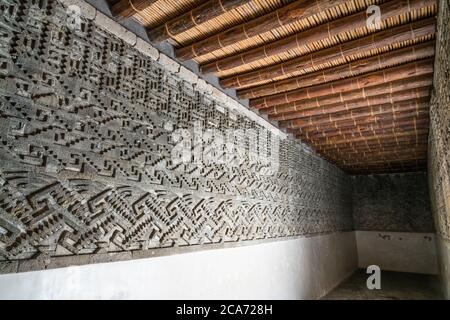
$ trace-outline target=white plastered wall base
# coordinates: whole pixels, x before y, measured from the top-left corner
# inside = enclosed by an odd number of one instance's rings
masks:
[[[383,270],[405,272],[428,274],[435,275],[439,273],[437,258],[435,234],[431,233],[384,232],[382,231],[356,231],[356,239],[358,251],[358,267],[365,268],[369,265],[378,265]]]
[[[315,299],[324,295],[352,273],[357,266],[356,246],[354,232],[345,232],[286,240],[233,248],[212,250],[137,260],[97,264],[7,275],[0,275],[0,299]]]

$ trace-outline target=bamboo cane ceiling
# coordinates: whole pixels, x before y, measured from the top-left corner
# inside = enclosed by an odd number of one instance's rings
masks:
[[[236,89],[239,99],[249,99],[250,106],[277,122],[279,126],[314,148],[320,155],[350,173],[373,173],[422,170],[426,167],[429,106],[433,74],[437,5],[436,0],[296,0],[110,0],[111,10],[118,19],[133,18],[145,26],[152,42],[167,41],[173,45],[177,58],[181,61],[192,59],[198,63],[202,73],[216,75],[222,87]],[[367,19],[375,13],[367,8],[373,5],[379,7],[380,19],[376,28],[367,26]]]

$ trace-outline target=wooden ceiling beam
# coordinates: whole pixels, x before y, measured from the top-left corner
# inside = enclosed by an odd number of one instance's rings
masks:
[[[386,143],[382,145],[377,144],[371,145],[365,145],[353,147],[337,148],[332,148],[321,150],[316,151],[320,153],[325,152],[325,153],[330,152],[336,154],[341,154],[346,153],[344,154],[355,152],[379,152],[384,151],[395,150],[405,148],[415,148],[419,146],[423,145],[427,146],[427,139],[425,138],[421,141],[406,141],[398,143]]]
[[[426,36],[433,35],[435,31],[435,17],[430,19],[422,20],[409,24],[390,29],[371,35],[324,49],[288,60],[275,65],[265,66],[261,68],[220,79],[219,83],[224,88],[239,88],[247,86],[255,86],[276,80],[281,77],[287,77],[295,75],[300,71],[318,67],[333,61],[337,63],[357,54],[367,53],[371,51],[407,41],[418,40]]]
[[[323,24],[305,31],[300,32],[292,36],[286,37],[263,46],[205,64],[200,68],[203,73],[214,73],[231,69],[260,60],[270,57],[282,54],[288,51],[304,47],[311,44],[348,33],[363,27],[367,26],[367,16],[365,8],[363,11],[328,23]],[[393,17],[397,16],[426,7],[437,4],[435,0],[413,0],[411,1],[390,1],[379,6],[382,13],[380,21],[382,24]],[[390,30],[386,35],[392,33]],[[353,50],[354,54],[357,50]]]
[[[250,21],[228,29],[220,33],[207,38],[188,46],[177,49],[175,51],[176,57],[182,61],[194,58],[214,51],[236,43],[240,41],[245,40],[275,29],[301,20],[312,16],[345,3],[349,0],[298,0],[279,9],[254,19]]]
[[[409,141],[389,142],[385,142],[381,144],[376,141],[367,145],[343,146],[337,147],[339,148],[334,148],[327,146],[329,148],[322,147],[321,149],[318,145],[317,149],[315,146],[317,152],[329,151],[347,153],[345,152],[362,151],[387,150],[398,148],[409,147],[414,147],[422,144],[427,145],[427,136],[422,136],[417,139],[412,139]],[[366,141],[371,142],[373,141]]]
[[[129,18],[143,10],[149,7],[159,0],[120,0],[110,6],[111,11],[114,17],[123,18]]]
[[[385,128],[376,129],[372,130],[362,130],[358,132],[353,132],[348,134],[344,134],[331,136],[319,137],[315,137],[310,136],[306,138],[315,143],[320,143],[330,141],[341,141],[341,140],[366,137],[370,137],[380,135],[397,134],[411,132],[418,130],[428,129],[429,128],[428,124],[416,124],[412,123],[411,125],[405,125],[401,127]]]
[[[334,145],[319,145],[313,146],[317,151],[332,150],[338,150],[344,152],[347,150],[357,150],[361,148],[381,148],[384,146],[391,146],[393,145],[402,146],[406,144],[416,144],[427,143],[428,136],[428,132],[421,134],[417,135],[413,135],[408,137],[395,138],[395,137],[386,138],[381,142],[377,140],[370,139],[353,142],[349,141]]]
[[[349,115],[345,114],[339,115],[330,119],[323,118],[318,120],[315,124],[302,126],[297,127],[304,133],[317,132],[324,128],[335,128],[346,127],[351,125],[358,126],[358,125],[377,124],[387,121],[398,120],[413,117],[429,116],[429,107],[424,105],[417,107],[411,105],[395,111],[389,109],[387,105],[374,112],[367,111],[356,114]]]
[[[302,132],[298,136],[302,137],[302,141],[307,141],[317,146],[323,143],[331,143],[343,141],[351,141],[355,139],[364,138],[369,138],[379,136],[386,136],[390,135],[411,133],[415,131],[426,131],[429,129],[428,126],[422,126],[412,125],[414,126],[403,127],[400,131],[398,128],[384,129],[373,131],[367,131],[363,134],[357,135],[359,134],[354,134],[335,136],[315,138],[311,137],[306,137]]]
[[[326,156],[332,157],[350,160],[354,157],[358,158],[358,157],[382,155],[405,154],[411,151],[418,151],[422,152],[427,150],[427,145],[423,144],[409,148],[400,148],[388,150],[381,150],[359,151],[355,151],[343,153],[338,153],[330,151],[321,152],[321,154],[328,155]]]
[[[252,1],[250,0],[211,0],[153,29],[148,30],[147,33],[150,41],[159,42],[172,38],[197,26],[215,18],[230,11],[245,5]]]
[[[276,94],[287,91],[338,80],[378,70],[405,63],[423,59],[433,57],[435,52],[435,41],[429,41],[424,43],[411,46],[364,59],[353,61],[349,63],[308,74],[275,82],[268,84],[237,91],[237,96],[241,99],[247,99],[256,98],[264,96]]]
[[[303,128],[303,130],[316,130],[318,125],[335,123],[337,128],[340,124],[356,123],[362,120],[372,121],[376,122],[379,119],[389,117],[393,117],[394,119],[402,114],[413,113],[429,112],[429,99],[421,98],[423,99],[416,99],[408,100],[396,103],[389,103],[368,107],[357,111],[355,110],[347,111],[334,114],[322,115],[290,120],[281,121],[278,123],[281,128]]]
[[[428,129],[422,129],[414,132],[410,132],[395,134],[377,135],[365,137],[359,137],[350,139],[336,140],[334,139],[331,141],[314,144],[314,146],[330,146],[343,144],[351,142],[362,142],[370,140],[378,140],[381,144],[386,138],[389,142],[389,139],[393,139],[398,141],[402,141],[402,139],[410,139],[411,137],[418,136],[424,134],[428,134]]]
[[[307,138],[315,139],[320,138],[328,137],[341,136],[352,134],[356,135],[361,134],[368,132],[374,132],[378,130],[384,130],[399,129],[400,131],[404,129],[419,128],[417,127],[424,128],[429,126],[429,117],[422,117],[418,118],[413,116],[409,118],[403,119],[398,121],[392,120],[385,120],[379,121],[375,123],[371,122],[366,124],[361,123],[357,123],[357,125],[341,126],[337,129],[332,127],[326,127],[320,130],[305,133]]]
[[[321,107],[308,109],[286,113],[271,115],[269,115],[269,119],[276,121],[289,120],[314,116],[325,115],[364,108],[390,103],[394,103],[404,101],[428,97],[430,96],[430,87],[424,87],[411,90],[402,91],[358,99],[354,100],[350,102],[327,105]]]
[[[432,85],[432,74],[416,77],[394,81],[387,84],[383,84],[371,87],[319,97],[311,99],[300,100],[285,104],[277,105],[267,108],[260,109],[259,112],[270,115],[275,115],[313,109],[318,109],[323,107],[339,105],[339,104],[352,103],[356,100],[364,98],[376,97],[387,94],[394,94],[398,92],[428,87]]]
[[[425,145],[414,149],[406,150],[401,150],[384,152],[364,153],[351,153],[343,155],[327,154],[321,154],[324,156],[334,159],[344,164],[350,164],[365,163],[373,161],[386,160],[407,158],[412,159],[425,159],[427,151],[427,146]]]
[[[378,85],[387,84],[391,82],[416,76],[429,75],[433,74],[433,67],[434,59],[427,59],[417,62],[413,62],[391,68],[385,69],[354,77],[323,84],[290,91],[283,93],[250,100],[249,105],[253,108],[259,109],[266,108],[276,105],[288,103],[295,101],[304,100],[339,93],[347,92],[359,89],[364,89]]]

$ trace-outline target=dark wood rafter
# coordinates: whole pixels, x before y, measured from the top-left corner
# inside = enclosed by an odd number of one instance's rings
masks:
[[[347,42],[335,47],[328,48],[303,56],[292,59],[273,66],[266,67],[245,73],[222,79],[220,81],[221,86],[225,88],[237,88],[275,79],[284,76],[296,73],[298,71],[316,67],[334,60],[344,59],[351,56],[372,50],[383,48],[401,42],[409,41],[434,34],[435,30],[435,18],[428,19],[415,22],[410,25],[403,25],[399,27],[387,30],[362,38]]]
[[[428,98],[430,95],[430,87],[423,87],[417,89],[401,91],[393,93],[389,93],[355,100],[345,103],[341,103],[325,106],[297,111],[286,113],[271,115],[269,115],[269,119],[277,121],[287,120],[322,115],[327,115],[344,111],[348,111],[365,108],[369,108],[373,106],[385,104],[389,103],[393,104],[404,101],[422,98]]]
[[[299,119],[280,121],[280,126],[284,128],[301,128],[305,130],[309,129],[314,130],[321,124],[330,124],[335,123],[341,125],[357,123],[361,123],[363,121],[370,121],[374,123],[382,119],[399,118],[403,115],[420,114],[418,113],[428,114],[428,99],[424,99],[420,100],[410,100],[392,104],[390,103],[362,109],[357,112],[353,111],[348,111],[327,115],[316,116]]]
[[[114,3],[111,7],[111,11],[114,16],[120,18],[128,18],[151,6],[159,0],[119,0]]]
[[[331,148],[318,151],[319,153],[334,157],[339,157],[340,155],[347,154],[369,153],[382,152],[396,150],[401,150],[410,148],[412,149],[420,147],[425,145],[426,146],[423,142],[419,140],[418,142],[414,141],[407,141],[396,143],[386,143],[380,146],[375,145],[369,146],[350,147],[342,148]]]
[[[183,47],[175,50],[177,58],[183,61],[197,57],[236,43],[240,41],[248,39],[273,30],[280,27],[293,23],[312,16],[329,9],[346,3],[349,0],[298,0],[277,10],[232,28],[186,47]]]
[[[391,132],[405,132],[413,130],[425,129],[428,127],[427,116],[429,116],[425,113],[419,116],[413,115],[408,115],[403,118],[400,118],[396,120],[389,119],[377,121],[379,128],[374,128],[376,124],[372,124],[372,127],[368,128],[364,128],[364,125],[368,125],[370,123],[362,121],[356,122],[350,127],[350,124],[344,126],[348,128],[347,130],[334,128],[337,131],[332,131],[333,128],[331,123],[327,126],[324,125],[322,130],[307,132],[299,132],[298,136],[311,142],[312,143],[317,143],[323,141],[326,139],[343,139],[361,137],[373,136],[373,135]],[[383,125],[387,123],[391,123],[392,127]],[[322,133],[324,134],[317,134]]]
[[[421,127],[427,127],[429,124],[429,119],[426,117],[422,117],[418,118],[414,116],[413,116],[399,120],[381,120],[377,122],[370,122],[366,124],[360,123],[340,126],[336,128],[337,127],[325,127],[319,130],[317,130],[311,133],[306,132],[307,138],[320,138],[337,136],[341,136],[349,134],[359,135],[364,134],[367,132],[373,132],[377,130],[390,129],[402,129],[406,128],[407,129]]]
[[[400,147],[409,144],[417,145],[422,144],[426,141],[428,136],[428,132],[420,134],[399,137],[393,136],[389,137],[385,137],[382,141],[374,139],[370,139],[366,140],[362,139],[359,141],[351,141],[343,142],[338,144],[318,145],[314,146],[317,151],[320,152],[327,150],[335,150],[341,152],[347,152],[351,149],[354,150],[358,150],[367,146],[374,150],[381,147],[391,145],[396,145]]]
[[[239,98],[244,99],[257,98],[263,96],[275,94],[304,87],[330,82],[382,69],[417,60],[433,57],[434,55],[435,41],[431,41],[421,44],[415,45],[389,52],[379,55],[351,62],[346,64],[316,72],[292,78],[287,79],[260,86],[239,90],[237,94]]]
[[[307,99],[361,89],[365,90],[368,87],[384,84],[385,85],[391,82],[412,77],[424,75],[431,75],[433,72],[433,59],[428,59],[417,62],[414,62],[358,76],[333,82],[305,88],[294,90],[279,94],[268,96],[261,98],[250,100],[250,107],[258,109],[267,108],[271,106]]]
[[[260,109],[260,112],[269,115],[269,117],[286,113],[306,111],[305,112],[316,109],[319,110],[323,108],[332,107],[348,103],[352,103],[356,100],[367,98],[369,99],[378,97],[382,95],[391,94],[395,94],[402,91],[405,91],[428,87],[432,84],[432,79],[428,76],[420,76],[408,79],[393,81],[387,84],[383,84],[371,87],[345,92],[308,99],[277,105],[267,108]]]
[[[221,59],[201,66],[202,73],[213,73],[231,69],[269,57],[281,54],[290,50],[303,47],[311,44],[320,41],[353,31],[359,28],[366,27],[368,15],[365,10],[356,14],[333,21],[280,40],[274,42],[242,53]],[[391,18],[397,16],[429,6],[437,4],[435,0],[413,0],[409,1],[390,1],[379,6],[382,13],[381,18],[381,23],[385,22]]]
[[[345,134],[337,136],[329,136],[317,138],[309,137],[310,141],[315,144],[330,141],[340,141],[344,139],[349,140],[355,138],[360,138],[376,136],[382,135],[393,134],[397,134],[411,132],[415,132],[419,130],[426,130],[428,126],[412,124],[414,125],[406,127],[387,128],[364,131],[358,132],[358,134]]]
[[[151,29],[147,32],[150,41],[159,42],[172,38],[197,26],[215,18],[223,14],[247,4],[253,0],[211,0],[177,17],[155,28]]]
[[[369,140],[373,140],[380,141],[381,144],[384,140],[393,139],[401,142],[403,138],[407,140],[412,137],[417,136],[428,133],[428,129],[422,129],[420,130],[402,133],[396,133],[392,134],[392,133],[381,135],[376,135],[364,137],[359,137],[348,139],[340,139],[342,140],[334,139],[323,142],[314,143],[314,146],[333,146],[343,144],[350,142],[364,142]]]

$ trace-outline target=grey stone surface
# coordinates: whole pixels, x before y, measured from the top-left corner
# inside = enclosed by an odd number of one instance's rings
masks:
[[[353,211],[355,230],[374,231],[411,232],[434,232],[433,218],[430,207],[426,173],[422,172],[415,173],[382,174],[378,175],[360,175],[352,176],[353,188]]]
[[[128,30],[124,27],[118,24],[113,20],[101,12],[97,11],[95,19],[95,24],[100,27],[106,30],[112,34],[119,38],[128,44],[132,46],[136,44],[137,38],[136,34]]]
[[[141,39],[142,38],[137,38],[135,47],[136,49],[137,50],[151,58],[156,61],[159,57],[159,53],[157,49],[152,46],[147,42]]]
[[[231,166],[227,163],[214,163],[205,165],[172,163],[171,154],[175,144],[171,136],[172,130],[179,128],[191,128],[194,121],[200,121],[205,128],[223,131],[230,129],[258,129],[259,135],[270,137],[273,133],[251,118],[230,105],[230,100],[194,91],[191,84],[174,75],[171,61],[155,61],[133,47],[135,39],[103,18],[96,19],[102,26],[83,16],[80,29],[67,28],[67,10],[56,0],[22,3],[12,0],[0,0],[2,33],[0,40],[0,201],[0,260],[5,267],[12,261],[21,261],[19,266],[7,269],[24,271],[63,266],[65,257],[77,257],[85,263],[131,258],[130,252],[189,246],[206,247],[211,244],[271,239],[352,230],[351,187],[348,176],[294,140],[284,139],[275,147],[260,142],[257,146],[250,146],[246,136],[239,132],[239,138],[245,150],[255,147],[269,149],[271,156],[279,153],[279,170],[273,175],[263,174],[264,165],[252,162],[248,157],[238,158],[239,166]]]
[[[439,238],[439,251],[442,285],[443,291],[448,299],[450,299],[450,256],[449,252],[450,244],[450,23],[450,2],[447,0],[439,0],[438,5],[437,34],[436,41],[436,53],[434,71],[433,91],[430,106],[430,127],[428,157],[428,162],[429,184],[432,210],[434,214],[436,228],[436,232]]]
[[[430,108],[430,120],[429,153],[428,166],[430,191],[432,206],[436,221],[437,234],[446,241],[450,241],[450,23],[450,6],[449,1],[441,0],[439,2],[438,27],[434,73],[433,90]]]

